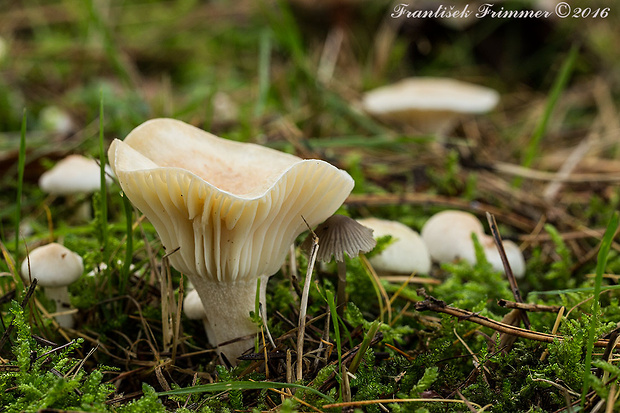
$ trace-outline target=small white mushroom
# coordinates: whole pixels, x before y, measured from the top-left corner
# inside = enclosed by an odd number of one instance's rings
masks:
[[[463,211],[445,210],[434,215],[426,222],[421,231],[421,236],[431,256],[432,260],[440,263],[453,261],[458,259],[462,259],[472,263],[476,262],[475,250],[471,237],[472,232],[476,234],[480,242],[483,242],[484,228],[478,218],[471,214]]]
[[[92,193],[100,189],[100,167],[96,161],[77,154],[72,154],[61,160],[51,169],[42,174],[39,180],[39,185],[43,191],[55,195],[70,195],[83,193],[88,194]],[[108,176],[105,183],[110,184],[112,181]]]
[[[50,132],[61,135],[69,135],[76,129],[75,124],[69,113],[65,110],[57,106],[47,106],[42,109],[39,115],[41,124],[44,130]]]
[[[451,210],[446,210],[433,215],[422,228],[421,235],[433,260],[440,263],[450,262],[461,259],[473,264],[476,263],[475,248],[470,234],[475,233],[485,253],[486,258],[496,271],[504,271],[503,264],[493,238],[485,234],[483,226],[476,216],[467,212]],[[502,241],[513,273],[517,277],[523,277],[525,273],[525,264],[523,256],[517,245],[510,241]]]
[[[90,159],[80,155],[72,154],[61,160],[51,169],[43,173],[39,180],[39,186],[43,191],[52,195],[72,197],[81,194],[91,194],[101,189],[100,166],[94,159]],[[92,216],[89,203],[83,202],[77,212],[76,217],[81,220],[89,220]],[[106,176],[106,184],[111,184],[112,180],[109,176]],[[106,164],[106,170],[111,174],[111,169]]]
[[[501,240],[511,269],[515,277],[521,278],[525,275],[526,265],[523,255],[518,245],[510,240]],[[485,254],[488,261],[494,269],[503,271],[504,267],[500,255],[492,238],[493,237],[489,237],[493,243],[493,247],[485,250]]]
[[[393,238],[392,242],[380,253],[370,258],[370,262],[375,270],[382,273],[395,274],[410,274],[414,273],[425,274],[429,273],[431,266],[431,261],[429,253],[425,244],[419,234],[409,227],[397,221],[393,221],[374,218],[365,218],[358,220],[361,224],[374,230],[373,236],[377,238],[389,235]]]
[[[40,286],[44,288],[45,295],[56,304],[56,313],[71,311],[70,299],[67,287],[81,277],[84,269],[82,257],[76,253],[57,243],[51,243],[46,245],[33,249],[22,263],[21,270],[22,279],[27,283],[36,278]],[[54,317],[62,328],[74,328],[74,314],[59,314]]]
[[[441,135],[446,133],[450,130],[461,115],[485,113],[493,109],[499,101],[499,94],[494,90],[485,87],[447,78],[423,77],[404,79],[391,85],[380,87],[365,93],[362,103],[364,110],[371,114],[387,121],[409,125],[420,133]]]

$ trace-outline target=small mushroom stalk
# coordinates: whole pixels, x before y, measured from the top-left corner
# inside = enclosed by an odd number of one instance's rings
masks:
[[[62,314],[73,309],[70,303],[70,297],[68,292],[68,288],[65,286],[63,287],[44,287],[45,294],[49,299],[55,303],[56,313],[61,313],[54,316],[54,317],[59,326],[65,328],[73,328],[75,324],[75,319],[73,313],[66,314]]]
[[[376,241],[373,237],[373,230],[346,216],[337,214],[330,217],[316,228],[315,232],[319,239],[319,243],[320,247],[317,256],[317,260],[325,262],[331,261],[332,255],[337,263],[338,273],[337,296],[337,309],[339,317],[343,315],[346,302],[346,269],[345,254],[352,258],[356,257],[361,253],[365,253],[371,251],[376,245]],[[309,252],[311,245],[311,237],[309,236],[302,245],[302,248]]]

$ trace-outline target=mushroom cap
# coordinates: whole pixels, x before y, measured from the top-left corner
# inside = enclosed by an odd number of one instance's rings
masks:
[[[524,258],[519,246],[512,241],[508,240],[503,240],[502,243],[511,269],[514,276],[521,279],[525,274],[526,266]],[[500,271],[504,271],[504,267],[499,253],[494,242],[492,248],[485,248],[485,254],[487,259],[494,269]]]
[[[476,216],[467,212],[450,210],[446,210],[433,215],[425,224],[422,229],[422,238],[427,246],[432,259],[440,263],[453,261],[457,259],[462,259],[472,264],[476,263],[475,247],[471,238],[471,232],[476,234],[480,243],[484,250],[486,258],[496,271],[504,271],[504,267],[493,237],[485,234],[483,226]],[[509,264],[515,277],[522,277],[525,273],[525,261],[519,247],[513,242],[509,240],[502,240]]]
[[[108,151],[111,164],[123,190],[133,204],[144,213],[154,226],[168,252],[179,249],[169,257],[172,266],[189,276],[228,282],[253,279],[261,275],[271,275],[278,270],[295,238],[306,228],[302,215],[312,227],[332,215],[347,197],[354,185],[353,179],[345,172],[321,160],[303,160],[295,156],[250,143],[241,143],[220,138],[180,121],[169,119],[155,119],[146,122],[134,129],[123,141],[115,140]]]
[[[373,236],[373,231],[352,218],[342,215],[336,214],[327,219],[316,228],[315,232],[319,239],[319,243],[320,247],[316,258],[320,261],[327,262],[331,261],[333,255],[334,259],[340,262],[344,261],[344,253],[352,258],[360,254],[371,251],[376,245],[376,241]],[[310,234],[303,243],[302,248],[309,251],[312,245],[312,237]]]
[[[389,245],[380,253],[370,258],[370,261],[374,269],[380,272],[403,274],[410,274],[414,273],[429,274],[431,267],[431,259],[426,246],[419,234],[409,227],[397,221],[393,221],[374,218],[366,218],[357,220],[362,224],[374,230],[374,235],[376,238],[388,235],[393,237],[393,242]]]
[[[380,87],[366,93],[363,98],[363,105],[365,110],[372,114],[378,115],[405,113],[413,111],[441,111],[472,114],[477,113],[483,113],[489,111],[495,107],[499,100],[498,92],[489,88],[457,80],[447,78],[425,77],[417,77],[404,79],[391,85]]]
[[[186,316],[190,319],[202,319],[206,318],[206,315],[203,304],[196,290],[190,290],[187,294],[183,302],[183,310]]]
[[[82,274],[84,269],[82,257],[76,253],[57,243],[51,243],[46,245],[33,249],[22,263],[21,270],[22,278],[27,281],[36,278],[42,287],[49,287],[53,288],[67,286],[77,280]]]
[[[87,158],[81,155],[72,154],[61,160],[51,169],[43,173],[39,180],[39,186],[45,192],[56,195],[68,195],[80,193],[91,193],[99,190],[101,185],[100,176],[100,166],[95,160]],[[111,184],[111,179],[106,177],[107,184]]]
[[[484,229],[481,223],[476,216],[468,212],[452,210],[445,210],[434,215],[426,222],[421,231],[421,237],[426,245],[432,259],[438,262],[450,262],[456,259],[463,259],[473,263],[476,263],[475,251],[473,243],[471,239],[471,232],[476,233],[480,241],[483,242],[484,233]]]

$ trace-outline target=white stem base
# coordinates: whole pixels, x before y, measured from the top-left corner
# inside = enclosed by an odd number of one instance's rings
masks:
[[[255,310],[256,280],[228,283],[207,281],[200,279],[193,279],[193,284],[203,304],[206,316],[205,328],[209,337],[209,343],[217,346],[218,354],[224,354],[227,360],[233,365],[237,364],[237,357],[253,346],[258,327],[251,321],[250,312]],[[266,288],[268,277],[262,277],[261,282],[260,300],[264,307]],[[233,343],[222,345],[220,344],[246,336],[251,336]]]
[[[67,287],[45,287],[44,291],[47,297],[55,303],[56,307],[56,312],[59,313],[68,311],[72,309],[70,302],[70,299]],[[59,326],[63,328],[73,328],[75,324],[75,319],[73,314],[61,314],[53,316],[55,319]]]

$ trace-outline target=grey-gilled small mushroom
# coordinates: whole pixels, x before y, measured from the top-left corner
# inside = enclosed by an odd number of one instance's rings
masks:
[[[460,116],[467,114],[476,114],[488,112],[494,108],[499,101],[499,94],[493,89],[449,78],[423,77],[413,77],[404,79],[393,84],[377,88],[369,91],[364,94],[362,102],[363,109],[370,114],[387,121],[408,125],[420,133],[441,135],[447,133],[454,125]]]
[[[76,253],[57,243],[51,243],[31,250],[21,266],[21,276],[28,283],[33,279],[37,279],[39,285],[44,288],[45,295],[56,304],[56,313],[71,311],[70,299],[67,287],[80,278],[84,269],[82,257]],[[73,328],[75,320],[73,314],[59,314],[54,317],[62,328]]]
[[[126,196],[149,220],[157,230],[172,266],[186,275],[194,286],[203,303],[210,327],[210,342],[217,344],[219,352],[234,364],[238,356],[251,346],[257,329],[249,315],[255,306],[257,278],[262,277],[261,286],[266,285],[266,279],[279,269],[296,237],[307,228],[303,218],[311,225],[316,225],[334,213],[352,190],[354,182],[347,173],[323,161],[314,159],[303,160],[295,156],[250,143],[242,143],[220,138],[183,122],[171,119],[153,119],[135,128],[123,141],[114,140],[108,152],[112,167]]]
[[[363,225],[374,230],[373,235],[377,238],[388,235],[392,237],[393,241],[384,250],[370,258],[369,260],[375,270],[382,273],[403,274],[410,274],[415,273],[428,274],[431,268],[431,259],[425,243],[417,232],[400,222],[375,218],[357,219]]]
[[[485,234],[483,226],[476,216],[468,212],[452,210],[446,210],[433,215],[422,228],[421,235],[433,260],[440,263],[451,262],[459,258],[475,265],[476,261],[475,249],[472,239],[472,233],[476,234],[479,241],[484,250],[486,258],[495,270],[504,272],[504,268],[502,263],[493,238]],[[510,241],[502,241],[513,273],[517,277],[523,277],[525,273],[525,263],[521,252],[517,245]]]
[[[41,190],[52,195],[72,197],[81,194],[91,194],[101,189],[100,166],[94,159],[90,159],[81,155],[72,154],[59,161],[53,168],[43,173],[39,180],[39,186]],[[83,202],[75,215],[82,220],[87,220],[91,218],[90,203]],[[112,180],[109,176],[106,176],[106,184],[111,184]],[[110,167],[106,166],[106,169],[111,173]]]
[[[351,258],[370,251],[376,246],[376,241],[373,236],[373,230],[351,218],[343,215],[335,214],[322,223],[318,225],[314,232],[319,239],[319,247],[317,255],[317,260],[324,262],[328,262],[332,260],[332,255],[337,263],[338,269],[337,306],[339,315],[342,315],[346,301],[346,271],[345,254]],[[312,237],[308,236],[302,245],[302,249],[309,251],[312,245]]]

